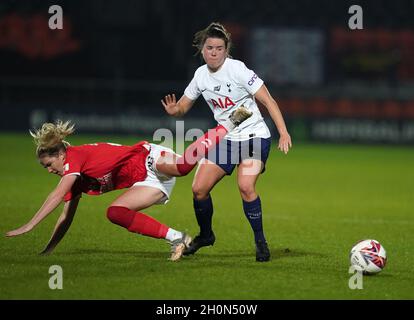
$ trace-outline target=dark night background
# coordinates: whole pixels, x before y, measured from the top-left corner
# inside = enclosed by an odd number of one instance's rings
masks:
[[[0,105],[5,115],[0,122],[2,130],[16,131],[39,125],[42,121],[65,117],[77,121],[79,130],[87,132],[148,133],[152,119],[159,119],[152,131],[161,126],[172,126],[159,101],[165,94],[173,92],[180,97],[197,67],[202,63],[192,46],[193,34],[213,21],[220,21],[232,34],[234,45],[231,55],[236,59],[242,60],[262,78],[277,101],[296,139],[305,140],[405,143],[414,143],[414,32],[413,23],[414,1],[310,1],[306,0],[286,1],[208,1],[130,0],[12,1],[0,2]],[[214,124],[212,115],[205,102],[200,98],[185,120],[204,129]],[[59,5],[63,8],[64,30],[48,29],[49,9],[50,5]],[[355,3],[363,8],[363,30],[350,30],[347,24],[352,15],[348,10]],[[121,120],[118,124],[105,125],[105,116],[111,118],[114,114],[142,120],[134,125],[126,125]]]

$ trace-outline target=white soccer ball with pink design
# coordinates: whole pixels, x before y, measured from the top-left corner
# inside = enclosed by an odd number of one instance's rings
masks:
[[[381,271],[385,267],[387,259],[386,252],[383,246],[379,242],[375,240],[370,239],[368,240],[362,240],[357,243],[351,250],[350,255],[350,262],[356,269],[361,271],[365,274],[375,274]]]

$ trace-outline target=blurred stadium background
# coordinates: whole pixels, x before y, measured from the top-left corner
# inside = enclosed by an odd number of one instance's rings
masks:
[[[259,0],[252,3],[245,1],[227,1],[219,2],[203,1],[133,0],[115,1],[106,0],[70,1],[7,1],[0,2],[0,103],[4,116],[0,118],[1,130],[16,131],[37,126],[47,120],[58,118],[72,119],[77,124],[78,132],[152,134],[157,127],[175,128],[175,121],[165,114],[159,101],[167,93],[174,92],[180,96],[200,62],[191,45],[193,34],[213,21],[220,21],[232,32],[234,43],[233,57],[244,61],[263,78],[283,111],[295,141],[369,142],[410,144],[414,143],[414,35],[413,22],[414,2],[410,0],[388,1],[358,1],[363,9],[363,30],[348,29],[349,7],[354,2],[319,0],[273,1]],[[214,124],[210,112],[200,99],[185,120],[186,127],[206,129]],[[49,30],[47,22],[50,16],[47,9],[54,4],[62,5],[65,24],[63,30]]]

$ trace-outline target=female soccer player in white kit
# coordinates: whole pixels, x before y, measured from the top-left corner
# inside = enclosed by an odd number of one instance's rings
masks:
[[[286,154],[292,145],[291,139],[278,106],[261,79],[251,70],[247,68],[243,62],[230,58],[229,53],[231,45],[230,35],[221,23],[211,23],[207,28],[195,33],[194,43],[206,63],[197,69],[193,78],[185,90],[183,95],[177,102],[174,94],[168,95],[161,101],[167,113],[173,116],[183,116],[191,107],[201,94],[214,114],[215,119],[219,124],[227,120],[230,114],[239,107],[243,106],[253,113],[251,117],[230,133],[216,147],[214,152],[210,151],[206,160],[200,163],[194,178],[192,189],[193,193],[195,214],[200,228],[200,234],[196,236],[184,253],[185,255],[193,254],[201,247],[215,244],[215,237],[212,227],[213,206],[210,191],[225,175],[230,175],[237,164],[238,168],[237,178],[239,190],[242,198],[244,211],[254,233],[256,248],[256,260],[261,262],[270,260],[270,254],[263,230],[261,200],[256,192],[255,187],[258,177],[265,169],[265,164],[270,150],[271,140],[271,134],[259,110],[255,100],[259,100],[267,109],[280,134],[278,148]]]

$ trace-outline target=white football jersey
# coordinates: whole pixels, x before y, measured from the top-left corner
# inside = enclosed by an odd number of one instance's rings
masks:
[[[246,140],[252,137],[270,138],[270,132],[261,114],[255,101],[254,95],[260,88],[264,82],[251,70],[247,68],[242,61],[226,58],[225,62],[217,72],[210,72],[206,64],[196,70],[192,80],[184,91],[185,96],[194,101],[198,98],[201,94],[213,112],[215,120],[220,124],[227,120],[231,113],[240,106],[244,105],[248,110],[253,112],[253,115],[239,126],[226,135],[226,139],[234,141]]]

